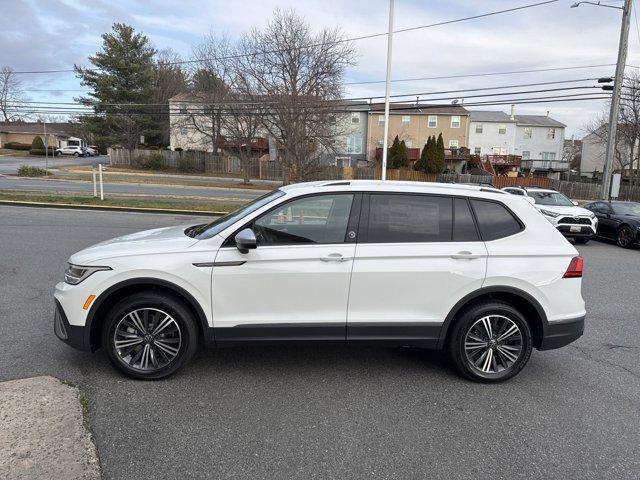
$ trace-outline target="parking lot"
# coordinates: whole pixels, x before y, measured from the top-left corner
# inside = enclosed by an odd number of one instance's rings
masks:
[[[186,369],[165,381],[137,382],[114,371],[102,351],[92,354],[74,351],[53,335],[53,285],[61,280],[68,256],[83,247],[121,234],[167,225],[202,223],[202,218],[13,207],[0,207],[0,381],[48,374],[78,384],[89,402],[89,421],[99,453],[104,478],[365,478],[638,478],[640,470],[640,306],[639,295],[640,252],[597,241],[578,247],[585,260],[583,290],[588,312],[585,336],[565,349],[534,353],[526,369],[509,383],[481,386],[461,379],[438,352],[372,347],[326,346],[242,347],[200,352]]]

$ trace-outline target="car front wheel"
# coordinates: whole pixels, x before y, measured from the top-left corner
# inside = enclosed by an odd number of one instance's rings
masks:
[[[618,245],[623,248],[631,248],[633,244],[633,231],[628,225],[624,225],[618,229],[616,236],[616,241]]]
[[[459,315],[453,329],[449,344],[449,352],[458,371],[467,378],[478,382],[491,383],[504,381],[516,375],[524,368],[530,357],[533,343],[531,329],[521,313],[509,304],[497,301],[491,301],[476,305]]]
[[[102,342],[113,365],[126,374],[134,378],[147,380],[164,378],[174,373],[188,362],[197,349],[198,335],[195,319],[188,308],[179,299],[152,292],[145,292],[132,295],[116,304],[106,318],[102,334]]]

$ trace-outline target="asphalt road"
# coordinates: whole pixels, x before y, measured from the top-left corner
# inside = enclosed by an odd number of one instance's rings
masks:
[[[111,183],[105,182],[104,187],[105,196],[114,195],[134,198],[141,197],[152,197],[157,198],[166,197],[172,200],[198,200],[218,201],[228,203],[244,203],[266,193],[266,190],[257,190],[234,188],[204,187],[184,186],[138,183]],[[0,177],[0,190],[23,191],[37,191],[42,194],[53,193],[62,193],[70,195],[93,195],[93,182],[70,180],[45,179],[14,177]]]
[[[108,157],[105,155],[94,157],[85,157],[63,156],[49,157],[48,160],[42,156],[15,157],[8,155],[0,155],[0,174],[9,174],[13,175],[17,173],[18,168],[23,165],[28,165],[43,168],[47,167],[52,168],[58,167],[64,165],[95,165],[108,162]]]
[[[640,372],[638,279],[640,253],[595,241],[579,248],[586,261],[583,291],[589,308],[585,336],[570,346],[555,351],[535,352],[521,375],[502,385],[480,385],[460,379],[437,352],[369,347],[326,346],[246,347],[200,352],[187,368],[168,380],[153,382],[132,381],[113,370],[102,352],[91,354],[76,351],[54,338],[52,287],[61,279],[68,255],[100,240],[146,228],[201,221],[187,217],[11,207],[0,207],[0,381],[49,374],[78,384],[89,399],[90,422],[99,452],[104,478],[339,478],[444,478],[451,479],[506,478],[621,479],[638,478],[640,465]]]

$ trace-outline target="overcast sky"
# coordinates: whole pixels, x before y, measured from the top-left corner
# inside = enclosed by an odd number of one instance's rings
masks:
[[[87,65],[87,57],[101,47],[101,33],[108,31],[114,22],[126,22],[147,35],[157,49],[170,47],[185,58],[190,58],[192,46],[210,31],[235,37],[252,28],[265,26],[275,8],[294,8],[315,28],[340,26],[346,36],[353,37],[387,31],[388,0],[299,0],[295,2],[272,0],[107,0],[0,0],[0,66],[8,65],[19,71],[71,68],[74,64]],[[615,63],[622,11],[588,5],[570,8],[574,0],[561,0],[553,4],[466,22],[396,34],[394,38],[393,79],[399,79]],[[533,3],[537,0],[487,0],[472,2],[465,0],[396,0],[395,29],[417,26]],[[595,77],[614,74],[613,66],[579,70],[393,83],[392,94],[416,93]],[[549,114],[568,125],[567,138],[574,133],[580,138],[583,124],[606,107],[602,100],[585,102],[555,103],[516,106],[517,113]],[[358,63],[348,71],[346,82],[376,81],[385,79],[386,37],[357,41]],[[32,100],[69,101],[81,92],[42,92],[37,89],[57,89],[72,90],[82,88],[72,73],[20,76]],[[640,37],[635,16],[632,16],[627,65],[640,65]],[[384,83],[347,86],[346,96],[384,95]],[[621,1],[610,0],[609,5],[622,5]],[[509,106],[489,108],[508,111]]]

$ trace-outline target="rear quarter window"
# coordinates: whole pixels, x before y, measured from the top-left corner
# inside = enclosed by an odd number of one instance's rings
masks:
[[[507,237],[518,233],[523,230],[523,224],[502,204],[497,202],[473,199],[471,203],[477,219],[480,232],[484,241],[489,241]]]

